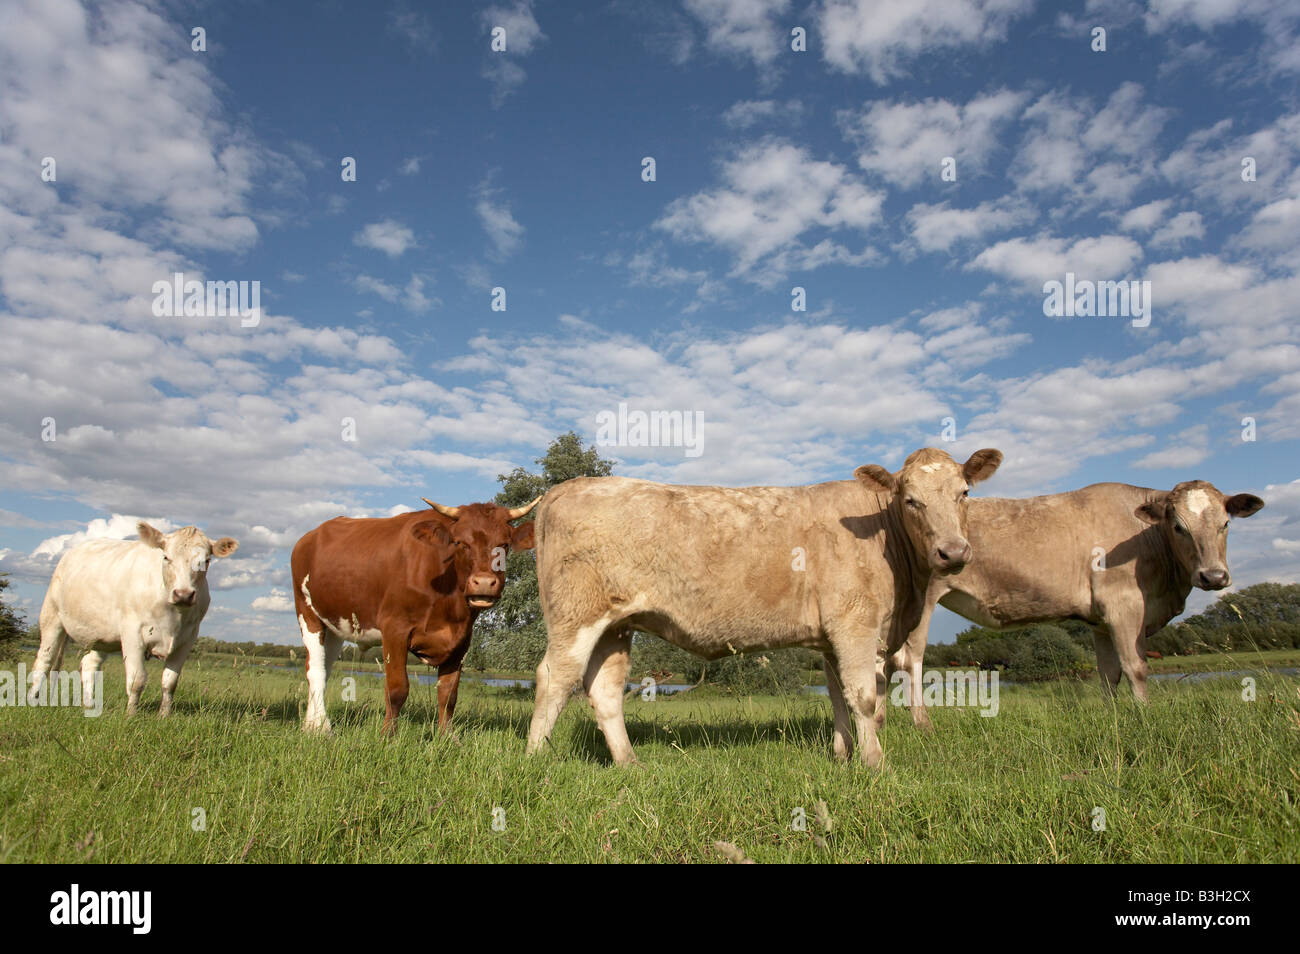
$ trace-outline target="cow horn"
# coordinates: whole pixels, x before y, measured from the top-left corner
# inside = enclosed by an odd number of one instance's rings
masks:
[[[421,497],[421,499],[436,511],[450,518],[455,519],[459,516],[461,508],[444,506],[431,501],[427,498]]]
[[[520,518],[528,514],[541,500],[543,496],[539,496],[529,503],[519,507],[509,509],[508,513],[511,520]]]

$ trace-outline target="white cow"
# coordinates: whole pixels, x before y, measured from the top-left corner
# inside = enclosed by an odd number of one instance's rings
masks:
[[[238,541],[225,536],[214,543],[201,531],[190,525],[166,535],[143,521],[138,524],[139,540],[95,539],[71,548],[60,560],[52,576],[40,615],[41,640],[31,676],[30,698],[37,699],[47,672],[60,669],[65,644],[69,638],[86,650],[80,666],[84,699],[93,698],[93,681],[107,652],[123,652],[130,715],[136,711],[145,681],[145,660],[148,653],[166,660],[162,680],[161,716],[169,714],[182,666],[189,655],[210,602],[206,573],[212,556],[227,557],[237,549]]]

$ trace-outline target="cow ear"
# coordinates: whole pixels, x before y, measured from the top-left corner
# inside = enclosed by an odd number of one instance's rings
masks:
[[[511,549],[518,550],[526,550],[534,548],[534,530],[535,522],[531,520],[512,528],[510,542]]]
[[[986,480],[994,474],[1002,462],[1004,456],[999,450],[986,448],[976,451],[963,466],[963,475],[968,484],[973,484]]]
[[[430,521],[416,524],[411,530],[412,536],[423,543],[435,547],[451,545],[453,541],[450,533],[442,524]]]
[[[222,537],[213,544],[213,555],[220,558],[228,556],[236,551],[239,545],[237,541],[233,538],[227,537]]]
[[[1134,514],[1140,520],[1153,525],[1159,525],[1164,522],[1167,513],[1168,503],[1168,494],[1149,501],[1135,509]]]
[[[854,477],[869,490],[878,493],[894,493],[897,489],[898,483],[896,477],[884,468],[878,465],[862,465],[854,471]]]
[[[137,530],[140,540],[153,547],[160,549],[165,549],[165,536],[158,530],[146,522],[140,521],[137,525]]]
[[[1224,500],[1225,508],[1231,517],[1238,518],[1249,517],[1265,506],[1263,499],[1250,494],[1238,494]]]

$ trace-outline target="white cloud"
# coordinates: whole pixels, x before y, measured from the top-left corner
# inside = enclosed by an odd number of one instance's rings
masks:
[[[1063,192],[1091,205],[1128,206],[1137,191],[1157,176],[1154,157],[1159,155],[1158,137],[1173,111],[1145,104],[1143,87],[1132,81],[1122,83],[1099,110],[1087,97],[1076,97],[1057,89],[1044,94],[1024,111],[1023,118],[1030,127],[1019,144],[1010,172],[1022,192],[1040,195]]]
[[[502,258],[507,257],[518,249],[522,243],[525,229],[514,217],[508,203],[500,200],[501,190],[492,188],[485,182],[478,188],[474,210],[481,224],[493,245],[496,255]]]
[[[1208,427],[1200,423],[1173,436],[1172,444],[1164,449],[1147,454],[1133,463],[1134,467],[1146,469],[1165,469],[1180,470],[1192,468],[1200,464],[1208,458],[1210,453]]]
[[[1120,219],[1119,226],[1124,232],[1147,232],[1153,230],[1163,219],[1166,213],[1173,203],[1171,199],[1161,199],[1152,201],[1132,209],[1125,213]]]
[[[738,101],[723,112],[722,121],[732,129],[747,129],[758,124],[774,122],[779,120],[797,124],[802,120],[804,109],[802,103],[795,99],[780,101],[772,99]]]
[[[950,156],[956,160],[957,180],[961,181],[984,172],[991,157],[999,145],[998,136],[1000,128],[1018,115],[1026,100],[1026,93],[1000,90],[976,98],[963,105],[940,99],[929,99],[914,103],[875,102],[863,113],[840,112],[836,118],[847,139],[862,146],[857,158],[860,166],[893,184],[911,188],[927,180],[940,183],[941,162]]]
[[[355,245],[380,251],[392,258],[398,257],[416,244],[414,231],[393,219],[386,219],[379,222],[368,224],[352,238]]]
[[[1068,239],[1048,236],[1008,239],[983,250],[965,268],[988,270],[1040,291],[1044,282],[1051,280],[1063,281],[1067,272],[1073,272],[1077,279],[1095,280],[1139,277],[1129,274],[1142,256],[1142,248],[1126,236],[1105,235],[1079,239],[1071,243]]]
[[[251,609],[256,611],[282,613],[295,611],[295,603],[287,590],[276,588],[271,588],[269,595],[261,596],[254,598],[251,603]]]
[[[809,247],[801,240],[813,231],[865,233],[879,222],[883,195],[869,188],[840,164],[813,159],[806,149],[780,140],[767,140],[741,148],[721,166],[723,185],[672,201],[655,225],[680,241],[709,243],[727,250],[734,258],[733,274],[764,285],[781,279],[790,267],[812,268],[830,261],[858,262],[872,260],[868,249],[855,253],[828,238]]]
[[[505,51],[489,51],[482,75],[491,81],[494,89],[493,104],[499,107],[509,95],[518,89],[526,81],[526,71],[517,63],[517,58],[526,56],[547,39],[534,15],[532,0],[518,0],[510,6],[495,5],[481,12],[479,18],[483,30],[490,35],[497,28],[505,30]]]
[[[1156,247],[1176,247],[1191,239],[1202,239],[1205,234],[1205,227],[1200,213],[1195,211],[1186,211],[1176,215],[1154,233],[1151,239],[1151,244]]]
[[[924,252],[948,251],[956,244],[978,241],[989,235],[1032,221],[1036,213],[1028,203],[1003,199],[989,200],[969,209],[954,209],[946,202],[938,204],[917,204],[910,209],[906,217],[907,225],[917,246]]]
[[[96,518],[91,520],[84,530],[48,538],[39,543],[32,553],[32,557],[44,557],[54,560],[71,548],[85,541],[95,539],[128,539],[138,537],[137,526],[141,519],[167,534],[177,527],[164,518],[143,518],[115,513],[108,518]]]
[[[789,35],[788,29],[777,23],[777,18],[790,10],[791,0],[684,0],[684,8],[706,27],[706,43],[710,48],[722,53],[751,61],[757,66],[769,66],[782,53]]]
[[[360,292],[374,294],[393,304],[398,304],[410,312],[418,314],[426,311],[435,304],[440,305],[441,301],[437,299],[431,299],[424,293],[425,281],[419,274],[413,274],[403,288],[366,274],[359,274],[353,280],[354,287]]]
[[[1008,24],[1032,10],[1032,0],[824,0],[814,9],[825,60],[836,69],[850,73],[865,73],[879,85],[904,74],[908,65],[922,55],[969,47],[984,47],[1005,39]]]

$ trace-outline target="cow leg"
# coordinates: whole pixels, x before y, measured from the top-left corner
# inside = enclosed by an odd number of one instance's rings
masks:
[[[34,704],[39,696],[46,679],[47,674],[53,667],[56,671],[61,662],[65,643],[68,635],[61,622],[57,610],[47,603],[43,605],[39,620],[41,637],[29,681],[28,702]]]
[[[123,637],[121,645],[125,671],[127,694],[127,715],[132,717],[137,711],[141,695],[146,682],[145,651],[143,640],[137,635],[129,635]]]
[[[898,654],[904,661],[904,667],[909,677],[909,704],[914,725],[918,729],[925,732],[933,731],[933,726],[924,699],[924,688],[923,683],[925,646],[929,629],[921,631],[919,646],[914,638],[909,638],[907,645]]]
[[[304,731],[326,733],[332,731],[325,705],[325,691],[329,668],[327,658],[326,629],[314,612],[310,621],[304,614],[300,606],[299,620],[306,656],[306,676],[308,684],[308,701],[303,727]]]
[[[833,754],[838,761],[848,761],[852,754],[854,745],[850,723],[849,711],[845,701],[842,683],[838,670],[838,664],[833,653],[828,652],[823,655],[823,669],[832,706],[834,723],[833,736]]]
[[[893,656],[884,654],[878,654],[876,662],[876,702],[874,715],[877,731],[884,726],[887,716],[889,681],[895,668]]]
[[[536,677],[535,706],[526,749],[527,754],[537,753],[547,743],[558,719],[574,688],[582,677],[598,642],[611,623],[606,617],[591,624],[579,627],[570,632],[549,632],[547,651],[537,670]]]
[[[1111,635],[1108,629],[1098,626],[1093,631],[1094,647],[1097,659],[1100,681],[1103,693],[1109,699],[1114,699],[1121,674],[1121,664]]]
[[[91,707],[97,699],[102,706],[103,700],[96,695],[96,678],[102,666],[105,657],[103,653],[91,649],[85,653],[80,662],[80,669],[82,688],[82,700],[84,706]]]
[[[630,662],[632,631],[628,629],[611,630],[604,634],[597,644],[587,665],[583,685],[614,762],[621,765],[631,764],[637,761],[627,733],[623,702]]]
[[[409,681],[407,669],[407,657],[409,650],[409,637],[385,634],[382,641],[385,667],[386,701],[386,712],[383,728],[384,735],[391,736],[396,732],[396,722],[409,693]]]
[[[1111,626],[1112,641],[1118,654],[1124,674],[1128,677],[1135,699],[1142,704],[1148,701],[1148,691],[1147,684],[1149,667],[1145,657],[1145,641],[1140,618],[1130,621],[1118,622]]]
[[[196,633],[183,641],[178,640],[179,645],[174,644],[166,659],[161,679],[162,699],[159,712],[160,716],[165,717],[169,715],[172,708],[174,692],[179,681],[181,670],[193,647]]]
[[[882,758],[882,750],[876,733],[877,661],[878,627],[873,620],[843,626],[843,631],[829,635],[838,663],[845,700],[856,724],[860,760],[872,767],[878,766]]]
[[[437,700],[438,708],[438,728],[440,733],[449,733],[456,704],[464,656],[469,646],[469,641],[467,640],[438,666]]]

